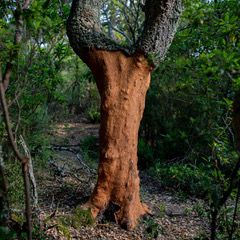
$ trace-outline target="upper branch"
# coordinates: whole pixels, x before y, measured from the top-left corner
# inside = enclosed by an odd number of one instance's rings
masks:
[[[182,0],[146,0],[145,7],[144,5],[145,19],[143,32],[138,41],[137,49],[144,53],[146,56],[150,54],[156,55],[160,59],[164,58],[174,36],[178,24],[178,20],[182,10]]]
[[[182,10],[182,0],[146,0],[146,3],[140,4],[145,14],[145,19],[142,33],[137,42],[134,46],[123,47],[105,35],[102,30],[101,23],[100,9],[104,0],[73,0],[70,15],[67,22],[67,32],[70,43],[76,53],[80,55],[83,49],[90,49],[92,48],[109,50],[112,51],[121,50],[128,54],[132,54],[137,51],[147,56],[154,54],[158,59],[163,59],[165,56],[174,36],[178,24],[178,20]],[[129,24],[129,19],[125,19],[128,25]]]
[[[70,15],[67,22],[67,34],[69,38],[70,43],[75,52],[79,55],[82,49],[87,48],[92,49],[90,48],[104,49],[112,51],[118,50],[122,50],[129,54],[129,50],[119,45],[114,41],[106,36],[102,31],[100,21],[100,9],[102,5],[102,0],[73,0]]]

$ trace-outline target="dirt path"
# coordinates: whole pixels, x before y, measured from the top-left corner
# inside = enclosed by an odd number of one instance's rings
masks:
[[[101,216],[94,225],[84,226],[80,226],[76,229],[69,224],[68,220],[72,215],[75,208],[80,205],[86,202],[92,191],[96,180],[96,169],[92,168],[89,170],[83,157],[80,150],[79,144],[81,140],[88,136],[98,136],[98,131],[99,125],[83,123],[73,123],[69,122],[56,125],[55,130],[51,132],[54,149],[54,155],[49,164],[49,171],[43,173],[38,177],[39,187],[40,209],[40,217],[50,239],[87,239],[96,240],[129,239],[133,240],[142,239],[160,239],[164,240],[187,239],[197,239],[198,236],[207,229],[207,223],[205,219],[201,219],[198,214],[202,206],[201,202],[195,199],[180,199],[172,193],[164,192],[161,188],[160,183],[144,173],[141,173],[141,193],[143,201],[149,205],[154,215],[153,217],[147,216],[143,218],[135,231],[125,231],[112,221]],[[62,146],[61,148],[56,146]]]

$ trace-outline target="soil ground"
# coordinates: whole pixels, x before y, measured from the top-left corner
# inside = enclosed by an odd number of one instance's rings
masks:
[[[50,134],[52,139],[53,151],[53,157],[50,161],[48,171],[37,175],[39,194],[39,205],[41,210],[39,213],[42,224],[46,231],[50,239],[64,239],[117,240],[157,239],[162,240],[193,239],[197,239],[202,233],[207,231],[207,223],[206,219],[200,217],[198,213],[202,206],[202,202],[197,199],[191,199],[181,198],[176,194],[172,192],[167,192],[163,190],[159,181],[149,176],[143,172],[140,173],[141,181],[141,191],[142,199],[152,210],[153,216],[146,216],[140,220],[138,227],[133,231],[127,231],[119,227],[114,221],[113,217],[105,217],[110,214],[101,215],[93,225],[81,226],[75,228],[69,223],[67,219],[71,218],[76,207],[85,203],[89,197],[94,187],[97,178],[96,167],[88,167],[88,163],[81,154],[81,140],[88,136],[98,136],[98,131],[99,125],[72,121],[67,122],[56,124]]]

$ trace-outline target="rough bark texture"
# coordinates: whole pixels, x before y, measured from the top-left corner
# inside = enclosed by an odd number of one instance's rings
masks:
[[[87,205],[92,211],[93,216],[96,217],[100,211],[104,210],[110,202],[119,206],[119,210],[115,214],[116,221],[128,229],[131,229],[136,226],[138,217],[148,212],[147,207],[140,202],[139,187],[139,179],[137,165],[137,150],[139,125],[142,117],[145,103],[145,97],[150,81],[150,69],[148,63],[142,55],[129,57],[120,52],[112,52],[100,50],[93,50],[90,52],[85,51],[81,56],[91,69],[93,71],[101,97],[101,115],[100,138],[100,161],[98,173],[98,181],[94,191]]]
[[[90,68],[94,74],[101,97],[100,153],[100,162],[98,172],[98,180],[96,186],[92,195],[86,206],[91,209],[94,218],[99,212],[104,210],[108,205],[111,202],[119,206],[119,210],[115,214],[116,221],[127,229],[131,229],[135,227],[140,216],[148,212],[148,208],[140,201],[139,184],[139,179],[137,165],[137,154],[138,132],[144,108],[146,91],[149,88],[151,68],[146,56],[153,53],[158,55],[163,58],[172,39],[174,34],[181,7],[180,0],[147,0],[145,8],[146,16],[143,35],[138,42],[138,44],[131,49],[122,47],[104,35],[101,30],[99,12],[102,1],[96,0],[73,0],[72,8],[67,25],[67,32],[71,46],[80,57]]]
[[[157,64],[159,60],[163,60],[175,34],[182,8],[182,0],[146,0],[145,6],[143,7],[145,14],[144,28],[142,33],[137,42],[136,46],[121,46],[112,39],[108,38],[102,31],[100,20],[100,9],[102,5],[102,0],[73,0],[71,11],[67,25],[68,34],[71,45],[76,52],[78,52],[83,48],[93,48],[114,51],[120,50],[128,54],[134,54],[134,52],[139,52],[144,53],[145,57],[154,55],[154,63]]]
[[[104,49],[112,51],[120,50],[124,51],[129,54],[130,50],[119,45],[111,39],[106,36],[102,31],[99,14],[101,5],[102,5],[102,0],[73,0],[71,11],[70,15],[67,22],[67,29],[69,38],[72,46],[77,53],[84,48],[89,48]]]
[[[147,0],[145,6],[144,5],[145,16],[144,29],[141,37],[140,37],[137,49],[140,50],[147,56],[150,54],[156,55],[154,59],[156,63],[160,60],[164,59],[167,51],[171,43],[177,28],[178,20],[182,10],[182,6],[181,1],[177,0]]]

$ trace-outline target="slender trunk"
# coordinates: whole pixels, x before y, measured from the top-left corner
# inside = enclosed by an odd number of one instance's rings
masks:
[[[216,235],[217,223],[218,210],[214,209],[212,213],[211,214],[212,219],[211,220],[211,240],[215,240],[216,239]]]
[[[238,152],[240,153],[240,91],[239,91],[235,93],[235,95],[233,105],[233,117],[232,115],[233,121],[232,119],[233,124],[235,139],[236,147]]]
[[[17,159],[19,160],[22,166],[22,173],[24,181],[24,185],[25,203],[25,213],[27,225],[27,228],[28,240],[32,240],[32,215],[30,197],[31,199],[30,192],[30,188],[28,176],[28,159],[27,157],[22,155],[19,150],[17,145],[14,139],[13,134],[11,127],[11,123],[10,119],[4,90],[4,86],[0,79],[0,101],[2,106],[5,123],[9,141],[15,154]],[[1,72],[0,74],[0,78],[1,78]]]
[[[146,92],[149,86],[151,70],[146,60],[143,56],[139,55],[129,57],[118,51],[114,52],[98,50],[94,50],[89,54],[83,53],[82,57],[91,69],[96,79],[97,84],[101,97],[101,114],[100,137],[100,162],[98,172],[98,180],[87,206],[91,208],[93,216],[96,217],[100,211],[104,210],[108,205],[111,202],[119,206],[119,210],[115,214],[115,218],[117,222],[127,229],[131,229],[135,227],[140,216],[148,212],[148,208],[140,201],[139,185],[140,181],[137,166],[137,154],[138,132],[144,109]]]
[[[22,162],[22,173],[24,182],[24,186],[25,204],[25,213],[27,226],[26,227],[28,240],[32,240],[32,215],[31,202],[30,185],[28,174],[28,161],[24,161],[26,162]]]
[[[235,202],[234,211],[232,220],[231,229],[229,236],[229,240],[232,240],[233,238],[234,233],[236,229],[236,221],[235,223],[236,219],[238,210],[238,205],[240,197],[240,179],[238,182],[237,194]]]

